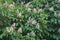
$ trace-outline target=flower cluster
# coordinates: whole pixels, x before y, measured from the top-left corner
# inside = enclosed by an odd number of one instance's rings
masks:
[[[9,33],[13,33],[14,29],[15,29],[16,25],[14,22],[11,26],[12,27],[6,27],[6,31]]]

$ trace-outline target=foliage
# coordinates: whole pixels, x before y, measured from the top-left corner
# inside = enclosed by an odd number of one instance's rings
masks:
[[[60,0],[0,0],[0,40],[6,40],[4,39],[9,40],[60,40],[60,26],[59,28],[60,24]]]

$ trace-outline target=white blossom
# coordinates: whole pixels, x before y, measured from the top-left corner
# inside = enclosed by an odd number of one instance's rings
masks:
[[[60,0],[57,1],[60,3]]]
[[[18,8],[16,11],[17,15],[19,12]]]
[[[38,12],[42,12],[44,10],[40,9],[39,8]]]
[[[18,33],[22,33],[22,28],[21,27],[18,29]]]
[[[16,25],[14,22],[11,26],[12,27],[6,27],[7,32],[11,33],[10,32],[12,33],[14,30]]]
[[[48,9],[51,11],[54,11],[54,7],[52,7]]]
[[[56,12],[54,12],[54,16],[57,17],[58,16]]]
[[[29,3],[25,4],[26,8],[28,8],[31,2],[27,2]]]
[[[20,10],[17,9],[16,14],[17,12],[17,17],[21,17],[22,13],[18,11]]]
[[[33,9],[29,8],[27,10],[28,12],[32,12],[30,11]]]
[[[60,3],[60,0],[55,0],[59,3]]]
[[[29,35],[31,34],[27,33],[28,36],[31,36]]]
[[[36,20],[32,20],[32,24],[36,24],[38,22]]]
[[[41,13],[40,16],[41,17],[44,15]]]
[[[59,28],[57,32],[60,33],[60,29]]]
[[[9,7],[11,9],[15,8],[14,7],[14,4],[10,4]]]
[[[9,33],[12,33],[14,29],[13,27],[6,27],[6,31]]]
[[[58,15],[60,18],[60,13]]]
[[[17,14],[17,17],[21,17],[22,13],[21,12]]]
[[[36,7],[35,9],[34,7],[33,12],[36,13],[37,11]]]
[[[34,37],[35,36],[35,32],[33,31],[32,31],[29,33],[31,34],[29,35]]]
[[[33,18],[30,19],[29,17],[29,21],[28,19],[27,23],[32,23],[30,24],[36,25],[37,21]]]
[[[33,19],[32,17],[32,20],[30,16],[27,22],[27,23],[31,23]]]
[[[26,1],[22,1],[21,4],[23,5],[25,2]]]
[[[15,28],[16,24],[17,23],[14,23],[10,26],[14,28]]]
[[[40,26],[38,22],[36,25],[36,29],[39,29]]]

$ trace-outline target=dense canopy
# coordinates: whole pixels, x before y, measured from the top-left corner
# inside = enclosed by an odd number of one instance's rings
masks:
[[[0,0],[0,40],[60,40],[60,0]]]

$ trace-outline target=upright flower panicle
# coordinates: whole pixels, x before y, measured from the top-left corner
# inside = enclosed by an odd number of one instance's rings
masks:
[[[36,24],[38,22],[36,20],[32,20],[32,24]]]
[[[40,27],[39,23],[36,24],[36,29],[39,29]]]
[[[16,23],[14,23],[10,26],[12,27],[6,27],[7,32],[9,33],[13,33],[14,30],[16,26]]]
[[[16,23],[14,23],[10,26],[14,28],[16,27]]]
[[[22,1],[21,4],[23,5],[25,2],[26,1]]]
[[[48,9],[51,11],[54,11],[54,7],[52,7]]]
[[[22,13],[21,12],[17,14],[17,17],[21,17]]]
[[[9,6],[10,9],[13,9],[14,7],[13,3],[12,5],[11,3]]]
[[[28,12],[32,12],[30,11],[33,9],[29,8],[27,10]]]
[[[33,12],[36,13],[37,11],[36,7],[35,9],[34,7]]]
[[[25,4],[26,8],[28,8],[31,2],[27,2],[29,3]]]
[[[32,31],[30,32],[30,36],[35,37],[35,33],[36,32]]]
[[[59,28],[57,32],[60,33],[60,29]]]
[[[9,33],[13,33],[14,28],[12,27],[6,27],[6,31]]]
[[[60,0],[56,0],[56,2],[60,3]]]
[[[17,15],[19,12],[18,8],[16,11]]]
[[[31,19],[30,19],[26,22],[28,23],[32,23],[30,24],[36,25],[37,21],[33,18]]]
[[[22,13],[18,11],[20,10],[17,9],[16,14],[17,12],[17,17],[21,17]]]
[[[39,9],[38,12],[42,12],[43,10],[44,9]]]
[[[21,27],[18,29],[18,33],[22,33],[22,28]]]
[[[60,18],[60,13],[58,15]]]

